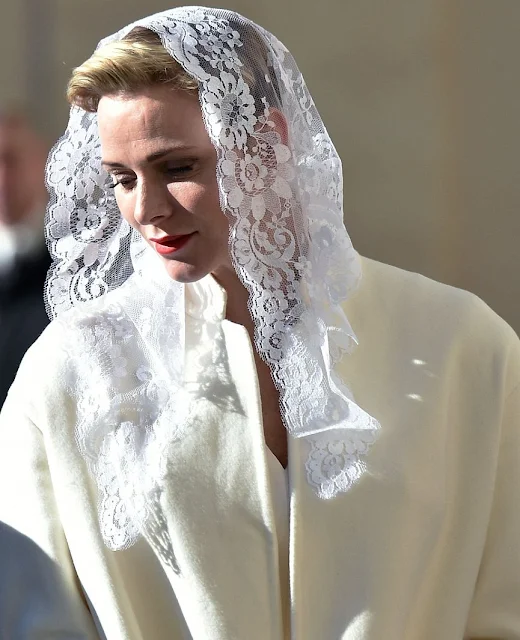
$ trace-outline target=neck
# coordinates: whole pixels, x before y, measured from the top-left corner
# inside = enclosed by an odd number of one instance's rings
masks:
[[[212,274],[219,284],[223,287],[227,294],[226,319],[237,324],[243,325],[251,334],[254,326],[248,307],[248,293],[246,289],[239,279],[234,269],[230,268],[218,270]]]

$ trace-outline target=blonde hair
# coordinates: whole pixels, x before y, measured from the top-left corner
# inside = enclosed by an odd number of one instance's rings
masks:
[[[176,89],[197,93],[199,83],[183,69],[171,56],[163,46],[157,34],[139,26],[123,39],[106,45],[100,48],[86,61],[73,71],[67,90],[67,98],[70,104],[77,106],[89,112],[96,112],[101,98],[107,95],[132,94],[148,86],[159,84],[167,84]]]

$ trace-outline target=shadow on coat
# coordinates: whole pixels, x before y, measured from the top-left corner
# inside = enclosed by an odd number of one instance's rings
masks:
[[[59,566],[37,545],[27,537],[4,523],[0,522],[0,639],[5,640],[93,640],[101,637],[96,631],[91,617],[77,593],[72,590]]]

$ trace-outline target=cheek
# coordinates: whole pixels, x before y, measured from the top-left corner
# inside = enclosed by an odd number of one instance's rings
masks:
[[[116,194],[116,201],[121,215],[123,219],[127,221],[132,227],[137,228],[138,226],[134,218],[134,207],[133,200],[128,196],[121,196]]]
[[[219,194],[216,180],[214,184],[184,183],[170,184],[169,189],[170,193],[178,204],[186,211],[197,217],[198,219],[212,223],[220,218],[226,219],[220,207]]]

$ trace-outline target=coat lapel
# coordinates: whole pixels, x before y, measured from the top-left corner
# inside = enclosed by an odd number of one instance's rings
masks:
[[[169,572],[172,584],[193,637],[217,640],[279,640],[282,636],[282,624],[277,541],[266,461],[260,404],[251,346],[245,329],[219,318],[187,316],[186,329],[187,350],[186,383],[192,399],[189,425],[180,440],[172,445],[167,483],[161,498],[161,505],[179,570],[179,575]]]

